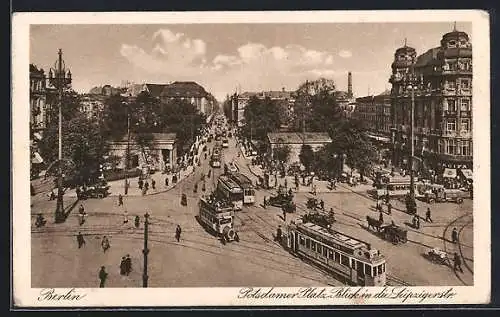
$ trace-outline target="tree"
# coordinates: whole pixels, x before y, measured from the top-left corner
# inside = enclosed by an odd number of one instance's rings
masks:
[[[333,80],[322,78],[314,81],[307,81],[299,86],[295,94],[294,113],[293,126],[296,132],[304,129],[309,132],[323,132],[327,130],[329,126],[336,124],[342,117],[342,111],[337,103],[335,87]]]
[[[300,162],[303,164],[308,172],[310,171],[313,163],[315,154],[314,153],[310,145],[306,144],[305,144],[301,146],[301,151],[299,155]]]
[[[63,154],[63,171],[67,178],[75,180],[77,184],[82,184],[96,177],[99,172],[99,165],[105,162],[104,158],[108,151],[107,144],[101,133],[98,122],[88,119],[83,113],[79,113],[71,119],[63,122],[63,132],[62,136]],[[44,132],[44,137],[39,144],[40,151],[47,161],[56,162],[58,157],[58,149],[53,145],[58,144],[58,127],[53,125]],[[57,169],[49,167],[48,173],[57,173]],[[52,164],[53,167],[59,166],[56,164]]]
[[[234,96],[231,96],[227,95],[222,105],[224,115],[229,119],[227,120],[232,120],[232,99],[230,99]]]
[[[280,162],[281,163],[286,163],[289,159],[291,151],[290,147],[281,143],[279,143],[279,144],[273,151],[274,159]],[[279,142],[283,140],[278,139],[278,143]]]
[[[276,102],[267,97],[264,99],[260,99],[255,96],[252,96],[244,110],[244,118],[245,126],[244,124],[243,132],[246,137],[263,141],[266,139],[268,133],[275,131],[280,127],[280,119],[279,108]]]

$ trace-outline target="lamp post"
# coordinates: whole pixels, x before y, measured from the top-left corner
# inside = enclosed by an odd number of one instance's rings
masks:
[[[59,141],[58,146],[58,177],[57,181],[58,187],[57,202],[55,214],[55,222],[58,223],[64,222],[65,219],[63,203],[63,196],[62,159],[62,109],[63,89],[70,87],[72,79],[70,70],[66,71],[65,64],[62,58],[62,50],[59,48],[58,55],[58,59],[55,64],[54,67],[49,70],[49,83],[58,90],[58,137]]]
[[[415,88],[422,85],[423,77],[417,78],[414,68],[412,68],[405,78],[405,80],[408,84],[407,88],[410,90],[411,94],[410,124],[410,144],[411,142],[410,150],[409,164],[410,172],[410,202],[412,206],[415,206],[415,195],[414,176],[413,161],[414,163],[415,139],[414,133],[415,127],[414,128],[415,121],[414,115],[415,101]]]
[[[143,252],[144,259],[143,270],[143,288],[147,288],[148,286],[148,255],[149,251],[148,246],[148,239],[149,221],[149,217],[150,215],[146,212],[145,216],[144,214],[145,219],[144,224],[144,247],[142,252]]]
[[[127,141],[126,156],[125,173],[124,194],[127,195],[128,193],[128,171],[130,167],[130,110],[129,105],[122,101],[122,105],[126,105],[127,107]]]

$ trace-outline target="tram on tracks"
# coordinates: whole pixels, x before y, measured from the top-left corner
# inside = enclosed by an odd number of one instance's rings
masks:
[[[208,231],[218,237],[224,242],[239,241],[239,237],[234,228],[234,210],[232,204],[226,201],[217,199],[215,195],[212,194],[206,197],[201,197],[199,203],[199,209],[198,220]]]
[[[253,184],[251,180],[246,176],[240,173],[235,172],[230,174],[230,178],[233,180],[242,188],[243,192],[243,204],[254,204],[255,202],[255,189]]]
[[[386,262],[385,258],[378,250],[371,248],[370,244],[337,231],[321,227],[313,223],[293,223],[288,226],[287,230],[282,237],[282,242],[287,249],[293,254],[322,268],[343,280],[347,284],[362,286],[386,286]]]
[[[223,175],[218,178],[217,188],[217,192],[219,196],[223,199],[228,201],[232,203],[235,210],[242,210],[244,197],[243,193],[243,189],[232,179],[228,175]]]

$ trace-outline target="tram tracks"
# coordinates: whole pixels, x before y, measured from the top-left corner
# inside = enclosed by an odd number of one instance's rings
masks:
[[[456,218],[452,221],[447,224],[443,232],[442,238],[443,242],[444,252],[447,254],[453,254],[447,249],[447,244],[450,241],[447,239],[449,228],[457,224],[461,220],[467,217],[472,217],[472,212],[468,212]],[[462,249],[460,243],[460,234],[463,230],[466,227],[472,223],[474,219],[469,219],[471,220],[465,222],[460,226],[460,230],[458,233],[458,248],[462,262],[469,272],[473,275],[473,271],[466,262],[468,260],[463,254]],[[448,257],[447,261],[449,266],[453,271],[458,280],[464,285],[468,285],[464,280],[458,273],[454,268],[452,261]]]
[[[387,285],[392,286],[416,286],[407,282],[402,279],[391,274],[388,274],[386,275]]]

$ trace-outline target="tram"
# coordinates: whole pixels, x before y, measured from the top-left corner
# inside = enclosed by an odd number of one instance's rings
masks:
[[[251,180],[246,176],[240,173],[230,173],[230,178],[233,180],[242,188],[243,192],[243,204],[254,204],[255,202],[255,190]]]
[[[337,231],[324,228],[312,223],[292,223],[288,228],[287,232],[282,236],[282,241],[285,246],[291,253],[300,257],[332,273],[348,284],[362,286],[386,286],[386,262],[385,258],[378,250],[371,248],[370,244]]]
[[[234,210],[231,204],[222,200],[218,200],[214,194],[207,197],[201,197],[199,203],[199,210],[198,219],[201,224],[213,234],[221,238],[222,241],[239,241],[238,235],[234,229]]]
[[[230,201],[233,205],[234,210],[242,210],[244,197],[243,193],[243,189],[233,180],[229,176],[223,175],[218,178],[217,189],[218,194],[221,198]]]
[[[220,168],[221,166],[221,157],[220,153],[214,153],[211,155],[210,162],[211,167],[216,168]]]

